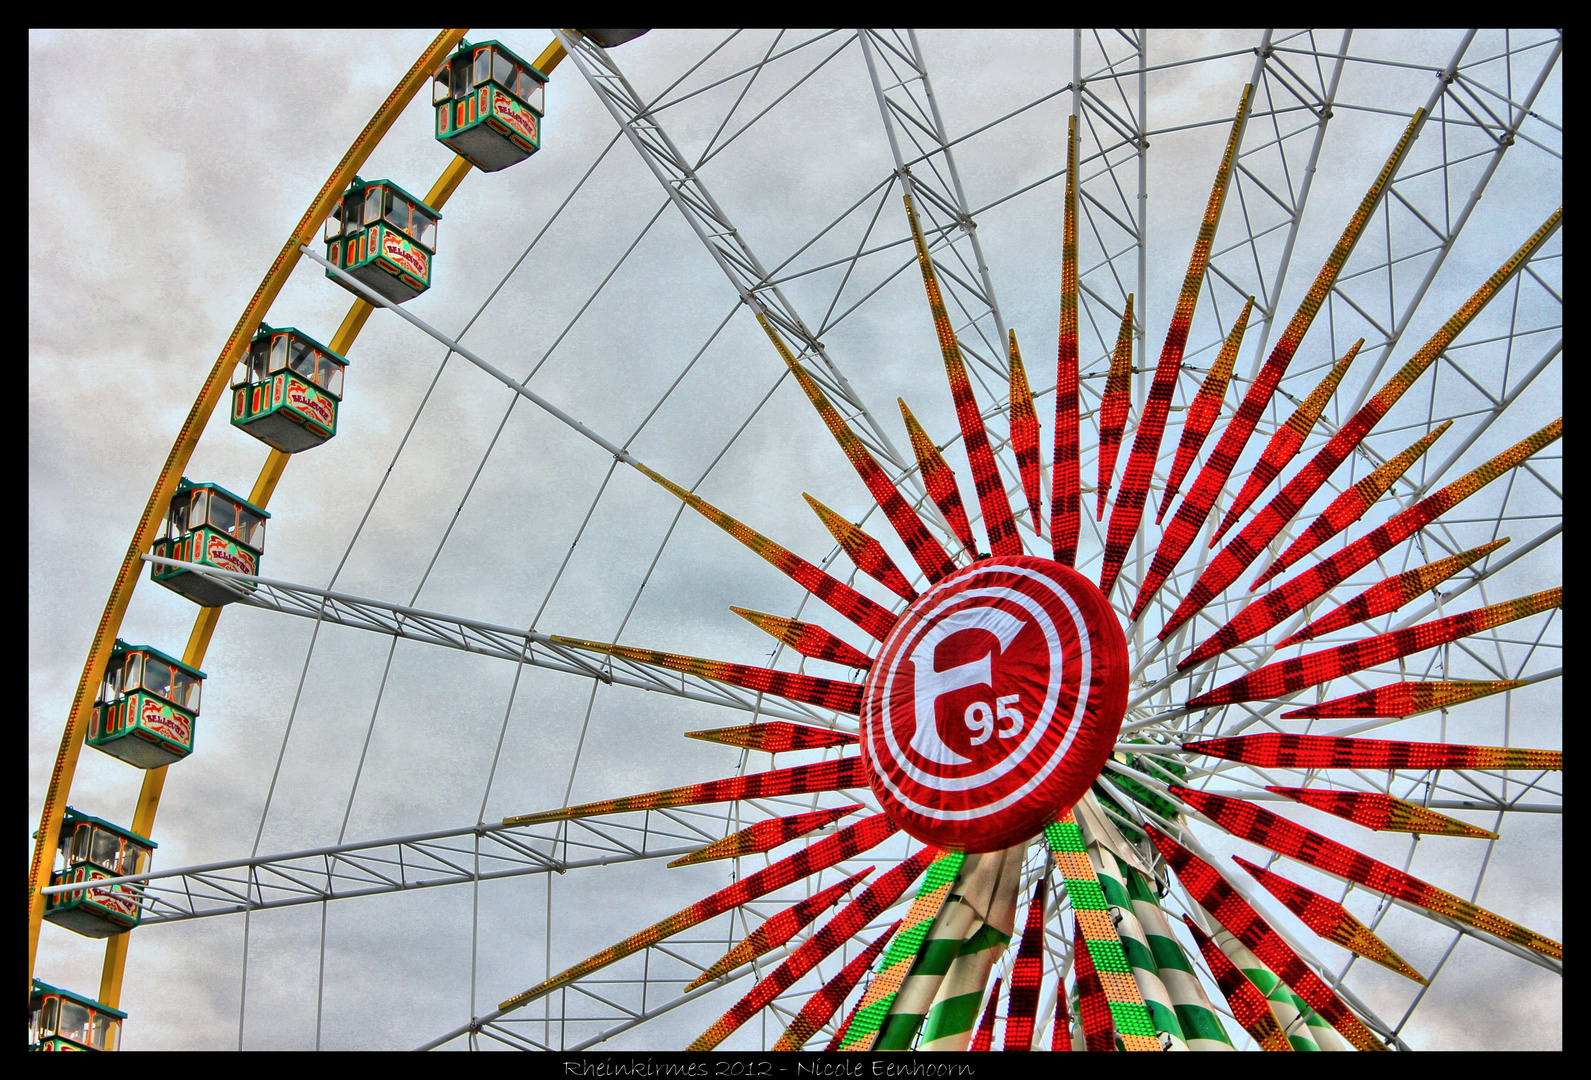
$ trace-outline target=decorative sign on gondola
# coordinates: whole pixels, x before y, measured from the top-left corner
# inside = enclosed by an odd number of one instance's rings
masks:
[[[90,720],[86,743],[139,768],[150,769],[169,765],[191,754],[204,671],[146,645],[130,645],[117,638]]]
[[[912,603],[889,635],[864,684],[861,749],[868,780],[884,811],[910,835],[943,849],[970,852],[998,851],[1035,835],[1077,801],[1096,778],[1113,749],[1126,707],[1128,679],[1126,642],[1118,618],[1096,586],[1067,566],[1027,555],[984,559],[948,576]]]
[[[164,535],[153,543],[152,552],[156,557],[251,575],[257,573],[264,544],[265,525],[270,513],[215,483],[194,483],[185,477],[180,480],[168,513]],[[204,606],[214,607],[232,603],[253,589],[252,582],[224,583],[182,567],[153,564],[150,579]]]
[[[336,435],[337,412],[342,396],[346,358],[293,327],[277,328],[262,324],[232,380],[232,424],[283,453],[296,453],[319,445]]]
[[[540,148],[541,119],[545,114],[545,74],[496,40],[472,44],[465,40],[454,55],[433,73],[433,105],[436,111],[435,138],[483,172],[498,172],[528,158]]]
[[[390,180],[365,180],[356,176],[340,202],[334,206],[325,223],[324,236],[328,261],[364,285],[394,303],[402,303],[426,291],[431,285],[432,258],[436,252],[438,212]],[[329,269],[326,276],[351,292],[359,293]]]

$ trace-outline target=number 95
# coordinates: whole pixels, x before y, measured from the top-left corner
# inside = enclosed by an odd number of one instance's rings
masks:
[[[988,741],[993,734],[1003,739],[1015,737],[1020,733],[1024,723],[1023,717],[1014,706],[1021,696],[1015,694],[999,697],[993,710],[987,702],[977,701],[968,706],[964,714],[964,721],[968,729],[976,733],[969,743],[975,746]],[[1008,725],[996,730],[995,723],[997,718]]]

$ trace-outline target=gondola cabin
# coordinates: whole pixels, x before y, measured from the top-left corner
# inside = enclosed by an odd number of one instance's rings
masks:
[[[79,813],[68,806],[63,823],[50,885],[56,886],[147,873],[152,850],[157,846],[153,841],[108,822]],[[125,932],[140,924],[142,888],[139,884],[124,883],[112,886],[46,894],[45,919],[90,938],[104,938]]]
[[[265,524],[269,513],[214,483],[195,484],[184,477],[180,481],[167,516],[165,534],[153,543],[153,556],[208,566],[251,575],[257,574],[264,541]],[[234,580],[224,584],[181,567],[166,566],[152,563],[151,579],[205,607],[217,607],[239,600],[239,590],[252,592],[253,584]]]
[[[128,1014],[104,1005],[93,999],[34,980],[30,984],[29,1051],[114,1051],[118,1049],[121,1024]]]
[[[500,171],[527,158],[539,149],[547,76],[496,41],[472,45],[464,41],[457,52],[433,74],[433,100],[436,111],[435,138],[484,172]]]
[[[274,329],[263,324],[233,380],[232,424],[278,450],[290,454],[317,446],[336,435],[337,412],[341,397],[346,359],[293,328]]]
[[[86,739],[87,743],[142,770],[166,766],[191,754],[204,673],[148,646],[129,645],[117,639],[105,673],[98,700],[91,715]]]
[[[389,180],[365,181],[357,177],[325,222],[326,259],[392,303],[402,303],[429,289],[440,214]],[[352,292],[358,293],[329,270],[325,275]]]

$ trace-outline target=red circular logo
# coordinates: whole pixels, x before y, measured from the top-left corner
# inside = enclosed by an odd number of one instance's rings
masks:
[[[969,852],[997,851],[1034,836],[1081,797],[1110,757],[1125,712],[1128,684],[1127,645],[1115,612],[1094,584],[1069,567],[1039,557],[1013,556],[984,559],[941,580],[908,607],[886,640],[864,684],[860,750],[868,780],[885,813],[908,834],[942,849]]]

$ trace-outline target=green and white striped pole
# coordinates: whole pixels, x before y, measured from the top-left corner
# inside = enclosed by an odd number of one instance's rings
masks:
[[[942,910],[966,858],[958,853],[949,853],[934,860],[902,924],[886,951],[878,969],[848,1021],[837,1047],[841,1050],[866,1052],[871,1049],[899,989],[932,925]]]
[[[956,954],[992,895],[1000,861],[997,855],[975,855],[967,856],[962,868],[889,1008],[887,1016],[873,1046],[874,1051],[909,1050],[912,1043]]]
[[[1351,1049],[1328,1023],[1287,987],[1280,979],[1225,928],[1218,927],[1212,938],[1237,968],[1243,972],[1265,996],[1278,1022],[1296,1052],[1343,1051]]]
[[[1169,1051],[1186,1051],[1188,1046],[1170,994],[1163,982],[1149,942],[1134,909],[1120,864],[1085,828],[1084,833],[1088,840],[1087,851],[1096,872],[1125,954],[1132,975],[1147,1008],[1151,1022],[1165,1049]]]
[[[1014,928],[1021,876],[1028,845],[1024,843],[985,858],[998,864],[998,876],[983,914],[963,941],[941,983],[925,1021],[920,1049],[926,1051],[964,1051],[970,1044],[984,992],[994,965],[1009,945]]]
[[[1145,874],[1148,865],[1089,794],[1079,805],[1078,823],[1089,842],[1089,854],[1095,865],[1102,868],[1101,883],[1114,914],[1119,910],[1123,921],[1118,927],[1126,953],[1158,1031],[1171,1039],[1170,1050],[1226,1051],[1235,1049],[1182,947],[1176,939]],[[1173,1031],[1163,1012],[1170,1009],[1178,1029]]]
[[[1094,866],[1087,852],[1087,842],[1071,809],[1056,822],[1046,827],[1045,834],[1070,900],[1079,931],[1076,936],[1089,951],[1091,965],[1103,989],[1112,1027],[1124,1048],[1130,1051],[1159,1051],[1163,1049],[1128,963]],[[1090,1023],[1088,1015],[1078,1010],[1080,1032]]]
[[[1186,953],[1173,935],[1168,921],[1146,879],[1134,868],[1122,866],[1122,870],[1134,913],[1142,930],[1185,1037],[1188,1049],[1194,1051],[1230,1051],[1234,1049],[1215,1008],[1206,994]]]

